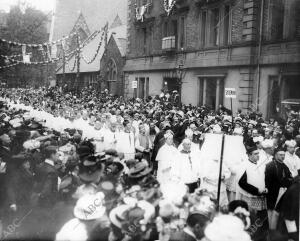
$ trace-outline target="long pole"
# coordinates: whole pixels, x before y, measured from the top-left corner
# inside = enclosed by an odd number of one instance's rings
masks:
[[[76,81],[76,92],[78,93],[79,88],[80,74],[80,47],[79,38],[79,34],[77,31],[77,66]]]
[[[232,98],[230,98],[231,104],[231,110],[232,124],[232,129],[234,124],[233,115],[233,111]]]
[[[218,206],[218,210],[220,210],[220,193],[221,189],[222,175],[223,158],[224,148],[225,136],[223,133],[222,138],[222,143],[221,152],[220,163],[219,172],[218,187],[217,198]]]

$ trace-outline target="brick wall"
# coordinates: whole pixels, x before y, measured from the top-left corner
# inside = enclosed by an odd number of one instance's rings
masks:
[[[144,22],[137,22],[135,18],[135,10],[134,6],[135,0],[128,0],[128,31],[127,35],[128,39],[128,48],[127,57],[129,58],[140,57],[150,55],[157,55],[162,54],[162,36],[165,18],[168,18],[164,10],[162,0],[153,0],[148,12],[146,13]],[[241,43],[246,40],[250,40],[248,36],[256,37],[251,33],[249,33],[256,25],[247,18],[257,19],[251,16],[257,13],[256,8],[248,6],[248,2],[258,1],[256,0],[234,0],[228,1],[224,0],[220,0],[217,4],[208,6],[208,8],[220,7],[225,4],[230,4],[231,8],[231,42],[235,44],[237,43]],[[185,35],[186,39],[185,44],[185,50],[191,51],[195,51],[199,50],[200,33],[199,35],[201,23],[200,18],[199,18],[201,9],[206,8],[206,6],[197,5],[194,0],[185,0],[185,7],[173,12],[170,17],[182,15],[186,16],[185,23]],[[145,55],[141,50],[141,41],[142,36],[141,31],[137,30],[148,26],[152,26],[153,31],[151,35],[147,32],[147,42],[151,37],[151,49]],[[221,16],[221,22],[223,21],[224,13]],[[247,9],[244,8],[246,4]]]

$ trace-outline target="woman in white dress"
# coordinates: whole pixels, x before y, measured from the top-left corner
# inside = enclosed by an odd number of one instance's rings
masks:
[[[165,135],[164,136],[166,140],[165,144],[160,148],[156,157],[156,161],[158,161],[158,164],[157,179],[160,184],[164,184],[168,182],[175,181],[178,171],[177,159],[178,154],[178,150],[174,145],[173,141],[173,137],[174,135],[172,131],[167,131]]]

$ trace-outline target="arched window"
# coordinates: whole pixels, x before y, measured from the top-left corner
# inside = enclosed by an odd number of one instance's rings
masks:
[[[108,81],[117,81],[117,67],[115,61],[112,59],[111,59],[108,64],[107,67],[107,75]]]

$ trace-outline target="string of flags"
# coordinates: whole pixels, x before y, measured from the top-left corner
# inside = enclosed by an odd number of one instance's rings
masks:
[[[50,46],[59,44],[68,39],[76,35],[78,33],[74,32],[73,33],[58,40],[50,42],[48,42],[40,44],[27,44],[13,41],[9,41],[5,39],[0,38],[0,42],[6,43],[13,46],[26,46],[30,48],[37,48],[42,46],[46,46],[50,45]]]
[[[0,69],[4,69],[12,67],[18,65],[18,63],[13,63],[15,64],[12,64],[4,66],[0,66]]]
[[[81,57],[89,64],[93,63],[98,55],[103,42],[104,35],[107,35],[108,29],[108,24],[100,30],[96,31],[87,38],[89,40],[83,43],[80,43],[78,48],[72,51],[65,56],[60,56],[62,57],[55,58],[57,52],[57,48],[56,44],[61,42],[62,50],[65,51],[66,44],[66,40],[71,37],[78,34],[76,32],[72,33],[68,36],[56,41],[50,43],[38,44],[25,44],[4,40],[6,39],[0,39],[0,42],[6,42],[13,45],[21,46],[22,50],[22,54],[17,54],[9,56],[4,55],[0,55],[0,57],[5,58],[6,62],[11,62],[13,63],[5,66],[0,66],[0,70],[1,69],[12,67],[19,64],[32,65],[46,65],[50,63],[53,63],[57,61],[63,60],[63,58],[67,59],[76,54],[78,55],[80,53],[80,49],[84,48],[86,45],[102,32],[102,35],[96,51],[92,59],[90,60],[81,54]],[[38,47],[42,54],[44,61],[33,62],[31,61],[32,53],[27,53],[27,49],[31,47]],[[74,63],[71,69],[68,61],[66,61],[69,68],[72,73],[76,67],[77,59],[76,57]],[[22,60],[15,59],[22,56]],[[55,47],[51,46],[52,43]],[[80,42],[80,36],[78,36]]]
[[[75,68],[77,63],[77,58],[75,58],[73,65],[72,69],[71,67],[70,69],[69,61],[67,61],[67,66],[71,73],[72,72],[76,69]]]
[[[106,26],[102,34],[101,39],[99,43],[95,54],[91,60],[90,60],[82,54],[81,55],[84,61],[88,64],[89,64],[93,63],[96,59],[97,55],[98,56],[100,49],[102,45],[103,39],[105,35],[106,33],[107,35],[107,26]]]
[[[170,15],[171,12],[176,3],[176,0],[163,0],[164,2],[164,8],[167,13],[167,15]]]

